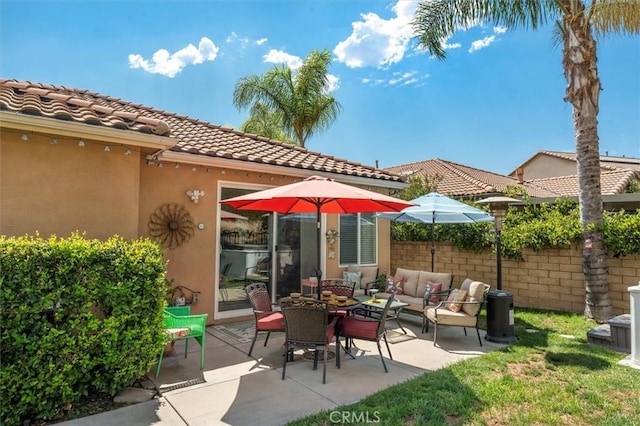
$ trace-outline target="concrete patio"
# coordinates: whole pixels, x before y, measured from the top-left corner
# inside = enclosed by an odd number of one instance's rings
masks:
[[[246,356],[251,342],[243,343],[213,327],[207,329],[204,372],[199,369],[199,347],[196,342],[190,343],[188,358],[184,358],[184,346],[177,344],[173,355],[165,358],[158,378],[154,378],[155,368],[148,375],[160,392],[160,396],[150,401],[125,407],[117,410],[63,423],[70,426],[107,425],[279,425],[324,410],[331,410],[338,406],[354,402],[385,388],[470,357],[478,356],[505,346],[483,340],[483,347],[479,346],[475,330],[468,330],[468,337],[460,327],[443,327],[439,328],[438,347],[433,346],[433,326],[429,333],[421,334],[420,317],[406,314],[401,318],[410,338],[399,338],[397,343],[390,343],[393,361],[386,359],[389,369],[388,373],[384,372],[375,343],[356,340],[358,349],[356,360],[343,353],[341,360],[341,368],[337,370],[334,361],[329,362],[327,369],[327,383],[322,385],[322,363],[315,372],[311,362],[296,354],[295,361],[287,365],[286,380],[281,380],[283,333],[272,334],[266,347],[263,346],[264,339],[257,341],[251,358]],[[395,322],[389,322],[387,327],[398,334]],[[383,354],[388,355],[383,343]]]

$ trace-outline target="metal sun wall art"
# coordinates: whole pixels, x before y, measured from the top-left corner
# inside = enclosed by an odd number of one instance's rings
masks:
[[[151,214],[148,226],[150,236],[159,241],[162,247],[172,249],[178,247],[189,240],[194,234],[195,227],[193,218],[185,207],[176,203],[165,203],[158,208]]]

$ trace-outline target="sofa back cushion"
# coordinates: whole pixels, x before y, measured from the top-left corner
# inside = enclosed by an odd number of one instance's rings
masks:
[[[479,302],[483,300],[484,296],[485,288],[485,283],[478,281],[474,281],[468,278],[461,284],[461,290],[467,291],[467,302]],[[479,304],[462,304],[462,309],[467,315],[474,316],[479,312],[481,305]]]
[[[418,297],[417,293],[419,272],[421,271],[416,270],[412,270],[400,268],[397,268],[394,277],[396,278],[400,277],[404,278],[403,290],[405,295],[414,297]],[[424,290],[423,292],[419,297],[424,296]]]
[[[423,297],[426,289],[426,285],[430,282],[435,282],[441,284],[441,291],[445,291],[451,288],[452,285],[453,275],[449,273],[438,273],[422,271],[419,271],[418,286],[416,292],[416,297]]]
[[[376,281],[378,274],[378,270],[379,270],[378,266],[369,266],[349,265],[346,269],[347,272],[361,272],[361,276],[360,281],[362,288],[365,285]]]

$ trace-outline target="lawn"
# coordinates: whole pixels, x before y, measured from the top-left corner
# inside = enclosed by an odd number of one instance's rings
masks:
[[[581,314],[516,309],[515,319],[518,341],[506,349],[457,363],[447,368],[432,372],[374,394],[356,403],[340,407],[289,423],[295,425],[367,424],[374,423],[389,425],[630,425],[640,424],[640,371],[617,365],[626,354],[586,344],[586,333],[595,324],[584,320]]]

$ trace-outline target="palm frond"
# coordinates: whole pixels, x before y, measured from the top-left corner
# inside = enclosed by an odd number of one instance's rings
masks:
[[[598,36],[603,36],[609,34],[640,34],[640,0],[600,0],[593,3],[589,9],[588,13],[589,21],[592,26],[594,33]]]
[[[476,25],[480,22],[487,22],[512,28],[530,27],[536,29],[546,23],[548,19],[559,15],[559,4],[554,0],[434,0],[421,2],[418,6],[414,18],[411,23],[415,36],[418,40],[420,47],[427,50],[437,58],[443,59],[447,56],[442,43],[459,30],[464,30]]]

